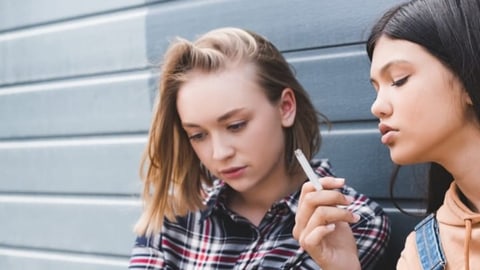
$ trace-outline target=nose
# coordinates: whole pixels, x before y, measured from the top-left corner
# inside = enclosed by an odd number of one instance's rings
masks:
[[[215,160],[222,160],[226,159],[230,157],[234,154],[234,148],[229,139],[230,138],[226,138],[223,136],[214,136],[214,138],[212,138],[212,158]]]
[[[391,105],[387,100],[385,96],[381,95],[380,96],[380,91],[379,91],[372,105],[371,106],[371,113],[376,117],[380,119],[385,117],[391,114],[392,113],[392,109]]]

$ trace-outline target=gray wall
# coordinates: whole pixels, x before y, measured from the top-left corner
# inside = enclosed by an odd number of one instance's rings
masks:
[[[125,269],[134,239],[132,228],[140,212],[138,166],[146,139],[158,75],[156,68],[169,41],[175,36],[190,38],[216,27],[233,26],[248,28],[266,36],[282,51],[311,95],[315,104],[334,123],[331,131],[323,129],[324,142],[318,157],[329,157],[337,175],[345,177],[350,185],[378,201],[392,217],[394,232],[385,270],[391,266],[403,244],[403,239],[417,219],[400,215],[389,200],[388,185],[391,168],[387,149],[380,144],[375,120],[369,110],[375,94],[369,83],[369,63],[364,51],[364,43],[370,25],[379,14],[399,0],[349,0],[327,1],[291,0],[269,1],[259,0],[237,1],[205,0],[186,1],[94,0],[77,1],[47,0],[1,0],[0,5],[0,269]],[[404,169],[395,193],[404,207],[416,211],[424,187],[413,177],[423,173],[420,169]]]

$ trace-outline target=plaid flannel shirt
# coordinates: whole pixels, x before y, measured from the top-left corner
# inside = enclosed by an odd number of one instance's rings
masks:
[[[179,217],[176,223],[165,220],[160,234],[150,237],[137,237],[130,261],[129,269],[187,269],[321,269],[314,261],[299,245],[292,235],[300,192],[299,190],[274,204],[264,217],[258,227],[253,225],[245,218],[236,214],[227,208],[225,204],[227,185],[221,184],[214,188],[207,202],[207,208],[202,211],[193,212],[184,217]],[[385,250],[389,238],[390,226],[389,221],[379,205],[364,195],[358,193],[350,187],[346,186],[340,190],[345,195],[353,196],[354,200],[347,208],[361,216],[360,221],[350,225],[357,243],[358,251],[362,269],[367,269],[373,266]],[[328,161],[324,160],[312,161],[312,165],[319,176],[333,176]]]

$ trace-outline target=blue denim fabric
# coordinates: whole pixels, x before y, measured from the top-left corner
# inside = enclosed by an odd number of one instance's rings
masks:
[[[416,243],[419,254],[419,256],[423,270],[441,270],[445,269],[446,261],[444,253],[441,246],[437,221],[434,214],[431,214],[423,220],[415,227],[416,237]]]

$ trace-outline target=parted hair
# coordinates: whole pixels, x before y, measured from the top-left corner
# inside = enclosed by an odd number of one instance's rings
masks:
[[[141,173],[144,186],[142,194],[143,212],[135,227],[135,232],[139,235],[148,235],[159,233],[165,218],[174,221],[176,217],[184,215],[191,211],[204,209],[206,196],[205,189],[213,184],[214,177],[208,172],[196,155],[185,132],[182,127],[176,105],[178,91],[189,78],[189,72],[194,70],[209,73],[218,72],[237,64],[253,64],[256,69],[256,80],[272,104],[278,102],[284,89],[291,88],[294,92],[297,104],[296,120],[292,126],[284,129],[285,139],[285,158],[289,173],[294,174],[299,168],[293,157],[295,149],[300,148],[308,158],[312,158],[319,149],[321,141],[319,125],[328,121],[325,116],[316,111],[306,91],[296,78],[292,69],[278,49],[264,37],[251,31],[235,28],[220,28],[208,32],[192,42],[181,38],[176,38],[170,45],[165,54],[162,62],[158,98],[155,107],[147,144],[141,165]]]

